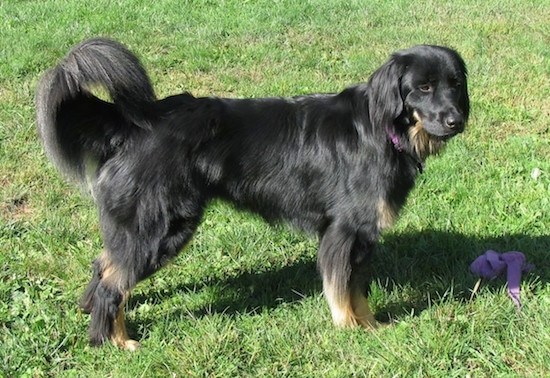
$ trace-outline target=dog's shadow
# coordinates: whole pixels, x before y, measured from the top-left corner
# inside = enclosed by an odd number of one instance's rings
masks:
[[[545,264],[546,256],[550,249],[550,236],[535,237],[516,234],[505,235],[498,237],[480,238],[439,231],[427,231],[416,233],[391,234],[381,243],[377,256],[373,262],[374,278],[383,292],[377,312],[377,318],[384,321],[406,314],[413,313],[417,314],[441,299],[450,298],[460,301],[468,301],[472,296],[472,292],[479,278],[471,273],[470,264],[478,257],[490,249],[500,252],[521,251],[525,254],[527,262],[536,265],[532,277],[524,276],[525,279],[536,277],[543,282],[549,282],[550,273]],[[505,276],[491,282],[485,281],[490,290],[501,290],[506,281]]]
[[[469,271],[469,266],[474,259],[489,249],[501,252],[513,250],[524,252],[528,263],[534,263],[537,268],[531,273],[546,283],[550,278],[550,271],[545,265],[546,254],[550,249],[550,236],[535,237],[520,235],[506,235],[496,238],[474,238],[455,233],[435,231],[414,233],[389,234],[382,239],[372,263],[372,277],[375,287],[382,291],[382,295],[371,294],[379,299],[375,317],[382,321],[412,313],[419,313],[440,298],[451,296],[459,301],[468,299],[477,280]],[[177,295],[209,289],[219,294],[212,300],[191,310],[178,308],[172,309],[174,317],[186,312],[197,318],[211,313],[240,314],[277,307],[283,303],[294,303],[322,292],[322,285],[314,260],[305,260],[278,269],[256,273],[245,273],[229,279],[209,280],[205,283],[177,284],[160,293],[154,293],[154,287],[132,297],[128,305],[132,308],[154,296],[157,303],[168,300]],[[501,280],[492,284],[495,289],[501,288],[505,281]],[[137,323],[154,322],[159,319],[144,319],[140,317]]]

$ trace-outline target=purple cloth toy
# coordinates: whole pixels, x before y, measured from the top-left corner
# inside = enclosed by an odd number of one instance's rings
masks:
[[[507,273],[507,279],[508,293],[518,308],[521,308],[520,297],[520,284],[522,272],[526,273],[535,267],[533,264],[525,264],[525,257],[523,253],[514,251],[502,253],[502,254],[492,250],[488,250],[487,252],[479,257],[471,264],[470,269],[472,273],[481,277],[481,278],[494,279],[506,271]]]

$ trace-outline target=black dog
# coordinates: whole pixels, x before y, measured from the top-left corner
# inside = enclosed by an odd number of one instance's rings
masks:
[[[273,222],[281,220],[319,235],[318,267],[323,281],[324,291],[335,325],[377,327],[367,302],[368,262],[381,231],[389,227],[402,207],[427,156],[441,150],[448,139],[463,130],[469,114],[465,64],[456,51],[443,47],[423,45],[397,52],[363,84],[352,86],[337,94],[317,94],[285,98],[243,99],[197,98],[187,93],[157,100],[146,72],[136,57],[122,45],[106,39],[92,39],[75,46],[60,64],[45,74],[38,87],[36,98],[38,127],[47,154],[60,171],[90,187],[98,207],[105,249],[93,264],[94,272],[80,306],[91,315],[90,340],[96,346],[108,341],[131,350],[140,344],[128,338],[124,323],[124,303],[131,289],[170,261],[189,241],[200,222],[205,208],[212,198],[221,198],[254,212]],[[92,85],[104,86],[113,102],[102,101],[89,90]]]

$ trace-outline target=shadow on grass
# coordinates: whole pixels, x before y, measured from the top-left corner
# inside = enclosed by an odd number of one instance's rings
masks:
[[[543,282],[550,282],[550,270],[545,262],[550,252],[550,236],[536,237],[521,235],[504,235],[500,237],[478,238],[459,234],[436,231],[427,231],[419,233],[389,235],[380,245],[377,257],[373,262],[374,279],[378,281],[386,292],[397,292],[397,296],[392,296],[377,309],[377,318],[383,321],[413,312],[419,313],[442,298],[450,297],[459,301],[466,301],[470,299],[472,291],[478,278],[471,273],[469,267],[473,260],[490,249],[500,252],[520,251],[525,254],[527,262],[536,264],[531,276],[523,275],[522,280],[536,277]],[[499,291],[505,284],[505,278],[502,277],[484,285]],[[399,291],[408,291],[405,295]]]
[[[383,321],[414,312],[419,313],[441,298],[450,296],[459,301],[468,299],[477,279],[469,271],[469,265],[478,256],[490,249],[502,252],[513,250],[521,251],[526,255],[528,263],[534,263],[536,267],[531,274],[543,282],[550,281],[550,269],[546,263],[550,250],[550,236],[534,237],[519,235],[507,235],[491,238],[473,238],[454,233],[428,231],[419,233],[389,234],[381,242],[372,264],[372,277],[388,295],[377,307],[377,318]],[[149,291],[131,298],[130,307],[147,300],[150,293],[157,303],[187,293],[195,293],[207,290],[212,299],[206,304],[190,310],[174,308],[174,316],[190,311],[193,316],[200,317],[212,313],[237,314],[254,312],[276,307],[282,303],[293,303],[322,292],[322,284],[316,268],[316,261],[300,262],[271,271],[245,273],[229,279],[210,280],[205,283],[198,283],[177,285],[161,293]],[[505,281],[501,279],[491,285],[499,291]],[[160,321],[160,319],[139,319],[138,322]]]

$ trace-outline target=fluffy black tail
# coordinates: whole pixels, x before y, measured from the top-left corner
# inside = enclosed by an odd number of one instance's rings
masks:
[[[151,83],[145,70],[135,55],[119,43],[104,38],[96,38],[85,41],[74,47],[60,63],[45,74],[38,85],[36,94],[37,120],[39,133],[48,156],[59,170],[66,175],[84,183],[90,174],[94,174],[97,167],[115,153],[131,133],[139,128],[149,129],[151,124],[152,105],[156,99]],[[98,86],[105,89],[113,102],[106,102],[93,95],[90,89]]]

